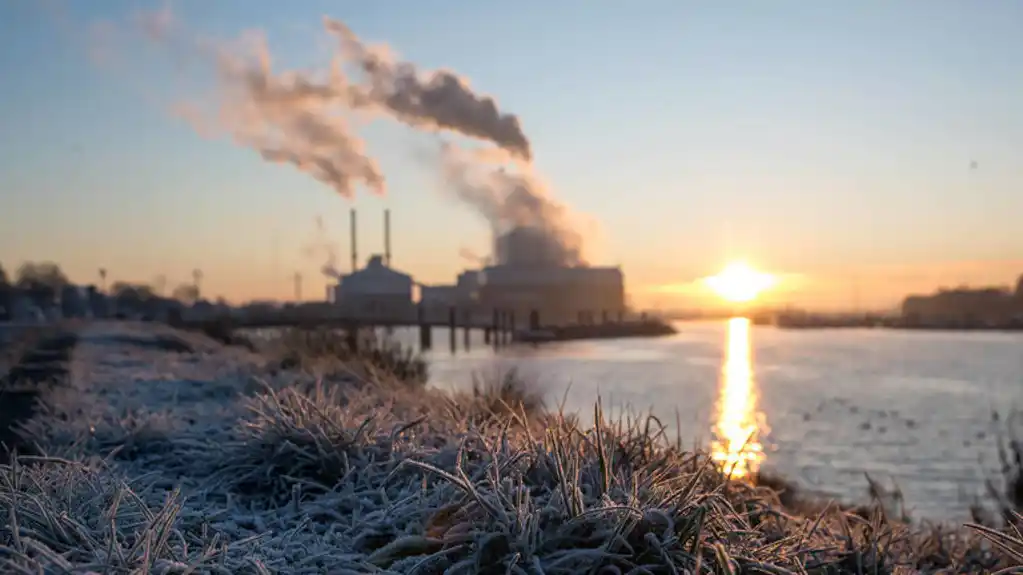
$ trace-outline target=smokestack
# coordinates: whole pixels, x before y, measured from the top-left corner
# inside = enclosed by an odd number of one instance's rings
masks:
[[[356,212],[356,211],[353,207],[350,211],[351,257],[351,268],[353,273],[358,269],[357,248]]]
[[[385,263],[389,268],[391,265],[391,251],[390,228],[390,213],[389,209],[384,209],[384,233]]]

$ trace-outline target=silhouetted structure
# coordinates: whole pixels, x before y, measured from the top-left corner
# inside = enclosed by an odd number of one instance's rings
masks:
[[[902,306],[903,320],[907,326],[916,327],[976,328],[983,327],[1014,326],[1023,322],[1023,275],[1017,281],[1014,292],[1004,287],[942,289],[932,295],[913,295],[906,298]]]

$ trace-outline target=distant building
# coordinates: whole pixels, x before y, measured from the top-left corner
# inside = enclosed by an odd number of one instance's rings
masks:
[[[60,298],[60,304],[63,317],[68,318],[82,318],[91,316],[88,303],[88,296],[85,288],[73,285],[68,285],[62,287]]]
[[[411,276],[386,266],[381,255],[373,255],[369,259],[366,267],[341,277],[334,293],[334,304],[342,308],[345,314],[356,317],[383,317],[387,318],[414,317],[415,307],[413,298],[415,289],[415,284]]]
[[[973,326],[996,325],[1020,318],[1023,313],[1023,306],[1017,295],[1020,286],[1016,286],[1018,291],[1014,293],[1005,288],[958,289],[943,289],[934,294],[925,296],[917,295],[907,297],[902,304],[902,313],[904,320],[911,324],[925,326],[929,325],[944,326]]]
[[[41,322],[45,320],[45,315],[42,310],[38,307],[32,297],[20,291],[16,291],[10,296],[8,314],[11,322],[25,322],[30,323]]]
[[[460,292],[457,286],[453,285],[420,285],[420,304],[428,308],[443,308],[453,306],[458,306],[463,303]]]
[[[474,310],[479,308],[480,287],[482,282],[482,272],[475,270],[468,270],[459,274],[455,285],[421,285],[419,302],[428,309],[437,310],[444,308],[456,307],[461,310]]]
[[[478,304],[482,309],[500,309],[514,312],[518,327],[525,327],[532,311],[538,312],[541,325],[559,325],[602,321],[604,317],[615,319],[626,310],[624,280],[622,269],[615,267],[573,267],[501,265],[483,268],[479,289]]]
[[[193,305],[181,311],[183,319],[194,321],[212,320],[222,315],[223,311],[220,307],[206,300],[200,300],[193,303]]]
[[[91,316],[95,318],[110,318],[113,314],[113,303],[112,299],[102,293],[94,286],[91,285],[86,287],[85,295]]]

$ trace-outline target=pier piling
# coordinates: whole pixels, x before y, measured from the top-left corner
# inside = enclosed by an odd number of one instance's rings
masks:
[[[464,350],[469,351],[471,347],[471,322],[472,318],[470,310],[465,310],[463,317],[463,342]]]
[[[456,322],[456,310],[453,306],[449,308],[448,326],[449,330],[449,340],[451,353],[453,354],[457,351],[456,338],[457,329]]]
[[[430,325],[425,320],[425,311],[421,303],[417,308],[417,319],[419,330],[420,351],[429,351],[432,347],[432,334]]]
[[[357,353],[359,350],[359,329],[358,325],[353,323],[348,326],[346,330],[346,344],[349,350],[353,353]]]

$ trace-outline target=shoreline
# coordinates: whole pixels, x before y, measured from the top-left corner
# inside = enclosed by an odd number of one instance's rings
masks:
[[[653,574],[696,568],[697,563],[719,572],[767,572],[858,573],[904,565],[914,572],[990,572],[1011,564],[972,529],[950,526],[944,531],[884,516],[877,502],[853,509],[810,500],[784,499],[765,478],[759,486],[727,480],[704,453],[686,451],[666,441],[654,421],[607,422],[595,429],[581,428],[572,416],[551,411],[513,380],[492,381],[466,394],[451,394],[401,380],[361,361],[332,362],[320,357],[300,357],[298,367],[234,346],[222,346],[204,337],[152,325],[96,324],[81,327],[65,385],[46,390],[43,409],[25,428],[48,456],[21,459],[18,469],[0,465],[0,510],[48,551],[44,555],[24,546],[15,555],[0,554],[0,567],[60,570],[56,557],[79,570],[88,565],[173,571],[174,564],[196,563],[199,572],[358,573],[577,573],[602,568],[624,573],[641,566]],[[903,536],[882,544],[872,522]],[[146,549],[131,544],[160,532],[169,534]],[[925,541],[945,542],[937,550]]]
[[[1011,322],[996,324],[978,324],[944,323],[923,324],[902,319],[868,316],[834,316],[810,314],[793,318],[771,320],[753,315],[752,318],[754,325],[775,327],[779,329],[794,330],[839,329],[878,329],[908,331],[986,332],[994,332],[1015,333],[1023,331],[1023,322]]]

